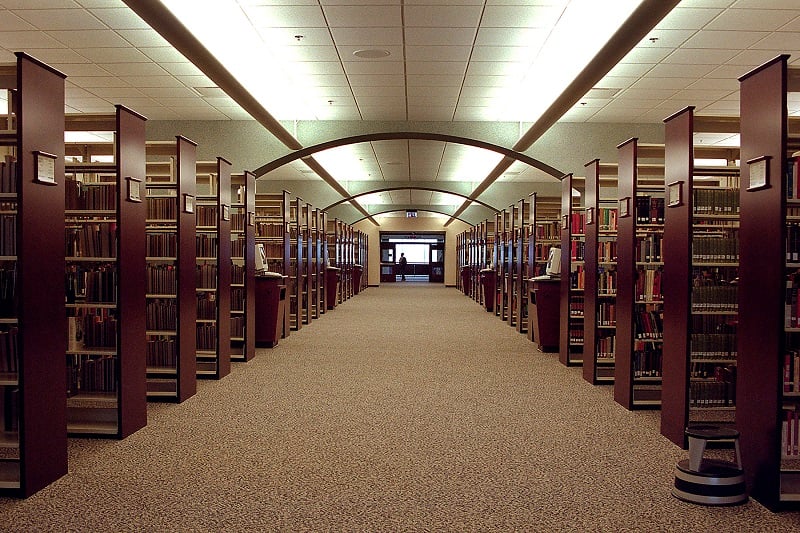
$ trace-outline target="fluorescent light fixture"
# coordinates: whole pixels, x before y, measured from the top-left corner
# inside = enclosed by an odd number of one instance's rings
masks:
[[[183,24],[225,67],[246,89],[254,97],[279,120],[309,120],[317,118],[310,96],[304,86],[294,81],[288,64],[280,60],[289,54],[282,54],[280,49],[268,46],[236,0],[199,1],[195,0],[161,0],[162,4],[178,18]]]
[[[619,0],[609,1],[587,0],[571,0],[564,9],[555,26],[539,49],[530,51],[532,58],[522,83],[501,100],[505,104],[497,113],[497,120],[536,121],[589,63],[639,5],[642,0]]]

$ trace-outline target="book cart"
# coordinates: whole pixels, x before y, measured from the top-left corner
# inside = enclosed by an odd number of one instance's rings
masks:
[[[585,219],[584,208],[576,204],[572,192],[580,180],[569,174],[562,178],[561,237],[560,316],[559,361],[566,366],[581,365],[583,361],[584,288],[585,276],[584,256],[585,250]],[[579,188],[584,188],[582,182]]]
[[[197,190],[195,201],[196,223],[195,233],[196,303],[197,307],[196,326],[196,369],[198,377],[216,379],[221,379],[230,373],[231,352],[230,339],[231,324],[230,320],[231,284],[231,163],[219,156],[215,161],[197,162],[196,168]]]
[[[67,473],[66,395],[64,391],[66,317],[64,311],[64,75],[24,53],[16,53],[16,64],[0,65],[0,86],[3,90],[5,108],[0,116],[0,149],[3,155],[0,189],[0,216],[4,229],[1,237],[0,278],[2,285],[0,328],[0,422],[0,494],[23,497],[32,495]]]
[[[196,393],[196,317],[197,313],[195,241],[196,157],[196,143],[184,137],[176,136],[176,141],[150,141],[146,142],[147,176],[145,185],[147,206],[146,233],[146,322],[146,355],[147,399],[182,402]]]
[[[688,107],[665,119],[665,187],[666,199],[663,255],[669,258],[664,267],[664,331],[663,374],[661,433],[677,445],[686,447],[685,427],[700,423],[733,428],[735,421],[736,368],[737,364],[736,331],[738,319],[737,297],[739,239],[739,169],[736,164],[740,149],[695,144],[694,137],[697,132],[738,132],[738,118],[731,118],[724,121],[710,117],[695,117],[693,107]],[[709,165],[705,160],[725,160],[728,165]]]
[[[613,383],[614,377],[616,334],[617,248],[616,236],[617,230],[617,200],[611,198],[612,192],[616,194],[616,169],[603,169],[599,160],[596,159],[586,164],[585,201],[585,261],[584,316],[583,378],[591,384]]]
[[[662,254],[664,203],[663,164],[639,163],[640,159],[663,159],[663,149],[640,154],[638,140],[634,137],[618,146],[617,268],[616,337],[614,384],[614,400],[627,409],[660,407],[661,395],[661,367],[663,340],[663,295],[661,284],[664,264]]]
[[[290,240],[289,236],[290,206],[290,193],[285,190],[278,193],[255,193],[255,242],[264,246],[266,257],[265,269],[282,274],[288,278],[290,261]],[[283,306],[284,314],[282,322],[282,337],[289,336],[291,329],[289,304]]]
[[[65,182],[65,303],[68,326],[64,333],[67,339],[66,360],[67,432],[73,436],[103,436],[123,438],[145,426],[147,421],[145,310],[144,294],[146,285],[145,240],[146,205],[144,201],[145,153],[145,118],[122,106],[117,106],[115,115],[106,116],[86,115],[68,116],[65,122],[67,131],[114,135],[107,143],[70,143],[66,145]]]
[[[255,183],[255,176],[250,172],[246,171],[241,174],[231,174],[231,268],[230,315],[231,341],[230,356],[232,361],[250,361],[255,355]]]
[[[798,192],[798,164],[796,152],[800,147],[800,129],[795,121],[788,119],[788,99],[800,93],[800,71],[788,66],[789,55],[781,55],[740,78],[741,154],[739,309],[736,410],[736,425],[740,433],[741,456],[749,494],[771,510],[797,509],[800,501],[800,453],[798,449],[798,412],[800,405],[797,353],[800,348],[800,328],[797,324],[797,293],[800,258],[798,234],[800,230],[800,202]]]

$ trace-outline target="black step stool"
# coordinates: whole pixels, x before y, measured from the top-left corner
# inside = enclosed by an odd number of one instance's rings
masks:
[[[673,496],[685,501],[706,505],[734,505],[744,503],[748,500],[739,446],[739,432],[734,429],[708,425],[689,426],[685,431],[689,445],[689,459],[680,461],[676,466],[674,486],[672,490]],[[733,441],[735,450],[736,462],[703,458],[707,442],[719,442],[721,441]]]

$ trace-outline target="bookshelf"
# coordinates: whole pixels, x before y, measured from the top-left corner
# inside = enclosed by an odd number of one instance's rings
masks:
[[[24,53],[16,53],[16,64],[0,65],[0,87],[6,91],[9,106],[0,115],[0,149],[3,155],[0,218],[8,229],[0,239],[3,249],[0,261],[3,285],[0,333],[6,346],[5,357],[0,360],[0,421],[0,494],[27,498],[67,473],[66,396],[64,392],[66,319],[64,311],[64,75]],[[52,171],[42,175],[47,182],[36,180],[38,154],[53,162]],[[26,234],[36,238],[23,239]]]
[[[328,262],[328,266],[339,268],[339,279],[335,293],[337,301],[328,303],[327,307],[331,309],[345,300],[346,290],[344,286],[345,281],[344,242],[344,237],[343,233],[344,227],[344,223],[338,219],[328,220],[327,230]]]
[[[797,276],[800,269],[797,250],[800,205],[797,192],[798,165],[796,152],[800,147],[797,123],[787,118],[787,102],[800,92],[800,71],[788,66],[789,55],[780,55],[740,78],[741,156],[739,307],[736,413],[744,472],[749,494],[771,510],[797,509],[800,501],[800,457],[795,446],[800,393],[796,382],[798,365],[795,356],[800,345],[800,329],[796,325]]]
[[[528,302],[527,284],[526,280],[530,277],[529,258],[528,250],[532,228],[531,221],[531,202],[521,198],[517,203],[516,218],[517,229],[515,236],[515,269],[513,281],[513,309],[514,325],[519,333],[526,334],[528,330],[527,302]]]
[[[505,268],[507,248],[506,243],[506,237],[507,211],[503,210],[495,214],[494,235],[494,243],[492,267],[494,271],[495,279],[495,289],[492,295],[492,303],[495,316],[499,316],[501,320],[504,319],[504,308],[505,304],[504,291]]]
[[[182,402],[196,393],[196,285],[195,234],[196,216],[194,210],[196,191],[196,143],[182,136],[176,136],[176,141],[147,141],[146,146],[147,163],[145,184],[147,207],[146,231],[146,336],[147,342],[146,355],[147,399]]]
[[[319,310],[320,314],[326,313],[328,307],[327,294],[327,286],[328,282],[327,275],[327,267],[329,263],[329,254],[326,230],[328,226],[328,222],[327,213],[320,210],[317,231],[317,237],[319,244],[320,251],[319,272],[319,281],[320,285],[319,290]]]
[[[147,424],[147,406],[145,373],[146,331],[144,292],[146,285],[145,252],[145,229],[146,205],[142,200],[145,171],[145,118],[122,106],[117,106],[115,116],[68,116],[65,122],[69,131],[80,131],[88,127],[96,134],[113,133],[113,141],[102,146],[66,146],[67,160],[65,164],[65,241],[67,341],[66,359],[67,431],[70,436],[100,436],[124,438]],[[78,151],[83,152],[81,156],[69,155]]]
[[[516,319],[514,315],[515,307],[515,299],[516,265],[517,258],[516,235],[518,229],[517,220],[517,208],[516,204],[511,204],[506,210],[506,226],[504,246],[503,283],[503,320],[510,326],[514,327],[516,324]]]
[[[307,275],[305,257],[305,243],[306,239],[304,223],[304,201],[298,197],[293,200],[290,204],[289,230],[290,242],[289,267],[287,285],[287,298],[290,311],[290,329],[295,330],[301,330],[304,321],[307,297],[306,286]]]
[[[231,360],[242,362],[250,361],[255,355],[255,188],[255,175],[248,171],[241,174],[231,174],[231,192],[232,196],[231,213],[231,292],[230,296],[231,332]]]
[[[663,167],[640,165],[638,139],[632,138],[618,146],[617,281],[616,313],[617,319],[614,384],[614,400],[628,409],[639,408],[659,408],[661,399],[661,378],[663,303],[661,284],[663,265],[662,253],[664,200]]]
[[[197,195],[195,201],[196,223],[195,235],[196,251],[196,301],[197,305],[196,326],[196,376],[203,378],[220,379],[230,374],[231,364],[231,294],[230,290],[232,265],[231,258],[231,163],[218,156],[215,161],[197,162],[196,172],[197,184]]]
[[[323,285],[324,269],[324,265],[322,257],[322,242],[320,238],[321,220],[321,211],[315,208],[311,210],[310,227],[310,252],[309,256],[311,259],[311,289],[310,306],[312,319],[319,319],[322,313],[321,306],[322,299],[321,292]]]
[[[609,197],[612,192],[616,192],[616,179],[610,180],[604,177],[599,160],[596,159],[586,164],[585,203],[586,210],[585,239],[585,260],[584,321],[583,378],[591,384],[613,383],[614,377],[616,334],[616,317],[617,259],[616,247],[617,217],[617,201]]]
[[[703,117],[695,117],[694,108],[688,107],[665,119],[665,179],[667,196],[673,200],[665,208],[664,255],[669,258],[664,267],[664,294],[669,295],[664,302],[664,338],[669,340],[664,346],[661,433],[677,445],[686,447],[684,429],[691,424],[708,423],[724,427],[733,427],[735,422],[736,328],[738,317],[736,294],[738,275],[738,227],[739,223],[738,148],[694,145],[693,138],[696,131],[708,131]],[[728,166],[709,166],[701,160],[710,158],[728,160]]]
[[[579,365],[583,364],[583,336],[585,268],[584,264],[585,242],[585,223],[584,208],[577,205],[572,193],[573,189],[578,187],[578,181],[571,173],[562,178],[561,233],[561,294],[560,313],[562,318],[560,324],[559,361],[566,366]]]
[[[266,253],[267,269],[271,271],[280,273],[288,278],[290,266],[290,239],[289,235],[290,207],[290,193],[285,190],[278,193],[255,193],[255,243],[264,245]],[[282,322],[282,337],[288,337],[291,331],[290,310],[288,303],[284,307],[284,314]]]

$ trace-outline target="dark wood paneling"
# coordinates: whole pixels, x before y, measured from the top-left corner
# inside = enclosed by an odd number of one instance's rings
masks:
[[[196,291],[196,245],[195,241],[196,217],[195,213],[186,213],[184,207],[185,194],[196,200],[196,155],[197,145],[185,137],[177,136],[176,141],[177,166],[176,171],[178,206],[178,296],[177,306],[180,337],[178,341],[178,382],[177,401],[182,402],[196,393],[196,318],[197,314]]]
[[[592,209],[594,220],[593,224],[585,223],[585,265],[584,318],[583,376],[585,380],[593,384],[597,382],[597,358],[596,354],[597,332],[597,320],[598,300],[597,296],[598,276],[597,251],[599,227],[598,220],[599,172],[599,160],[594,160],[585,166],[585,191],[584,200],[587,213]]]

